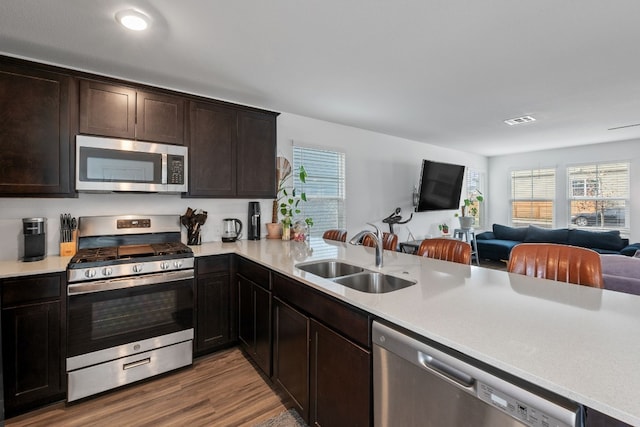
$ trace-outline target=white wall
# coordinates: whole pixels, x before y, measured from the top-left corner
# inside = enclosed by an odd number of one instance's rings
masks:
[[[640,226],[637,222],[640,217],[640,142],[636,140],[619,142],[595,144],[576,147],[530,152],[521,154],[491,157],[488,161],[489,177],[489,190],[492,197],[487,200],[487,206],[489,214],[488,226],[493,223],[508,224],[510,219],[510,174],[511,170],[534,168],[556,168],[556,183],[557,197],[559,201],[566,200],[567,177],[566,172],[567,166],[589,163],[614,161],[630,161],[630,222],[631,234],[629,238],[631,242],[640,242]],[[555,227],[568,227],[569,207],[567,203],[556,203],[554,217]]]
[[[346,159],[346,213],[348,234],[351,235],[365,228],[371,228],[365,224],[371,222],[383,227],[382,231],[389,231],[388,225],[380,222],[398,207],[402,209],[401,215],[406,220],[412,213],[412,192],[420,177],[422,159],[428,159],[471,166],[480,171],[487,171],[487,161],[485,157],[350,127],[290,114],[282,114],[278,119],[278,148],[280,153],[291,160],[292,144],[330,149],[344,152]],[[456,211],[414,213],[413,218],[408,224],[394,227],[394,231],[399,235],[400,242],[407,239],[409,229],[416,238],[439,234],[437,227],[438,223],[446,222],[454,229],[458,223],[454,215]]]
[[[388,226],[379,221],[401,206],[403,218],[411,214],[411,193],[419,178],[422,158],[467,165],[485,171],[488,160],[484,157],[309,118],[283,113],[278,118],[278,151],[291,160],[291,141],[301,144],[340,150],[346,152],[346,168],[347,226],[350,235],[366,227],[366,222],[376,222],[388,231]],[[0,260],[18,260],[22,254],[22,217],[47,217],[47,255],[59,254],[59,213],[70,213],[74,216],[132,214],[183,214],[188,207],[202,209],[208,212],[208,219],[202,230],[202,241],[220,241],[222,218],[237,217],[246,225],[248,199],[184,199],[176,195],[140,194],[80,194],[77,199],[0,198],[0,234],[2,241],[0,248]],[[446,221],[452,226],[456,224],[453,211],[415,213],[412,221],[407,225],[416,237],[438,233],[437,224]],[[262,223],[271,221],[271,200],[261,200]],[[395,229],[404,241],[408,233],[405,226],[400,226]],[[262,234],[267,233],[263,225]]]

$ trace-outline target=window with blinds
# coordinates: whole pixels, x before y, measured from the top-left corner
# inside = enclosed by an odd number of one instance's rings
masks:
[[[298,174],[294,174],[294,187],[300,191],[306,193],[307,202],[300,203],[301,217],[312,217],[314,225],[311,229],[311,236],[321,236],[326,229],[346,228],[345,209],[345,153],[298,146],[293,146],[293,170],[297,171],[303,165],[307,173],[306,183],[300,182]]]
[[[531,224],[542,227],[551,228],[553,225],[553,215],[555,195],[555,169],[531,169],[527,170],[517,170],[511,172],[511,226],[525,226]]]
[[[630,179],[628,162],[617,162],[580,165],[567,168],[569,208],[570,217],[569,223],[579,228],[597,229],[615,229],[625,232],[629,232],[629,199]]]

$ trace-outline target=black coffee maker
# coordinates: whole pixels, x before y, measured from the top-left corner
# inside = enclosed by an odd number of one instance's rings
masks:
[[[260,202],[249,202],[248,209],[248,223],[247,240],[260,240],[261,226]]]
[[[45,258],[46,245],[45,218],[23,218],[24,252],[23,261],[28,262],[41,260]]]

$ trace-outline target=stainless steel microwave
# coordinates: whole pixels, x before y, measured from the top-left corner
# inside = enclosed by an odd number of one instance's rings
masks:
[[[186,192],[188,183],[187,177],[188,159],[188,147],[174,145],[81,135],[77,135],[76,140],[76,190],[83,192],[143,192],[176,193]]]

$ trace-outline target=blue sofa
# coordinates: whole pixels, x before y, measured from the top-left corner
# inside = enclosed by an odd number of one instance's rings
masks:
[[[640,247],[640,243],[629,244],[628,239],[621,238],[618,230],[604,231],[589,231],[577,229],[547,229],[531,225],[527,227],[511,227],[493,223],[493,231],[482,232],[476,236],[476,240],[479,259],[500,260],[508,260],[512,248],[520,243],[555,243],[588,248],[603,254],[618,254],[633,256]]]

